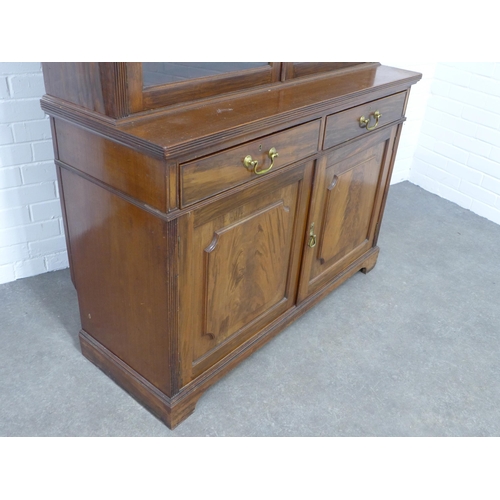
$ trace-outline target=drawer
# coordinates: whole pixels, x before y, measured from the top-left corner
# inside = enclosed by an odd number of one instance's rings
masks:
[[[403,115],[404,107],[406,96],[406,92],[402,92],[385,98],[380,99],[328,116],[325,129],[323,148],[324,150],[344,142],[370,132],[371,127],[379,128],[389,123],[399,120]],[[360,126],[360,120],[361,116],[369,120],[367,126]],[[381,114],[377,124],[376,115],[377,110]]]
[[[272,161],[268,152],[274,147],[279,156],[275,157],[273,166],[271,171],[274,171],[317,152],[319,139],[320,120],[316,120],[281,132],[275,133],[201,159],[182,164],[180,169],[181,191],[181,203],[184,207],[259,177],[250,166],[250,170],[244,166],[244,160],[247,155],[251,156],[253,161],[258,161],[257,171],[269,169]]]

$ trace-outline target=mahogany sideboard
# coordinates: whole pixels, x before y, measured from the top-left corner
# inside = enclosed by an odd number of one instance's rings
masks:
[[[372,63],[66,63],[43,63],[46,94],[40,103],[51,120],[56,163],[72,280],[77,291],[81,318],[80,340],[82,353],[172,429],[188,417],[207,388],[353,274],[372,270],[378,257],[377,239],[411,85],[421,79],[421,74]]]

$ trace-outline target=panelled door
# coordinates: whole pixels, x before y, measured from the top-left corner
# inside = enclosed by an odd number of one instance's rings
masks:
[[[266,175],[256,184],[228,197],[194,210],[179,219],[180,247],[180,324],[182,344],[182,385],[197,376],[276,319],[295,304],[314,162],[309,162],[283,172]]]
[[[319,160],[315,175],[311,207],[307,228],[307,237],[304,248],[304,258],[298,295],[298,302],[317,291],[324,285],[333,279],[372,247],[381,208],[384,188],[388,176],[394,139],[397,127],[377,131],[335,149]]]

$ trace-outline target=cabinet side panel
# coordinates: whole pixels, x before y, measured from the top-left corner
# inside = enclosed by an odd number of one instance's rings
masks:
[[[60,120],[55,120],[55,127],[59,152],[59,159],[65,163],[156,209],[165,211],[166,203],[165,162],[145,155],[139,152],[104,138],[68,122]]]
[[[169,346],[171,334],[167,308],[168,296],[167,289],[168,271],[167,252],[169,244],[165,222],[114,194],[63,168],[60,173],[64,189],[69,235],[72,251],[73,272],[78,293],[82,327],[87,333],[164,393],[170,396],[171,384],[169,357]]]

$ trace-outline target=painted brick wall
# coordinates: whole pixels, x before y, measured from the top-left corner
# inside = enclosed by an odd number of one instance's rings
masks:
[[[474,212],[500,225],[500,63],[438,63],[436,67],[429,100],[411,169],[409,180],[425,189]]]
[[[11,63],[0,63],[0,283],[68,267],[67,257],[58,195],[49,121],[40,107],[39,101],[44,92],[44,86],[40,63]]]
[[[406,113],[407,119],[403,126],[400,142],[391,180],[391,184],[395,184],[409,179],[413,158],[419,142],[420,131],[422,126],[427,104],[431,94],[431,89],[436,63],[422,62],[383,62],[384,65],[391,66],[421,73],[423,75],[421,80],[411,88],[409,100]]]

